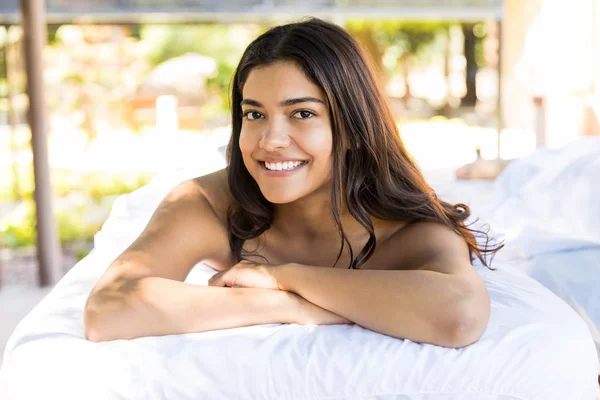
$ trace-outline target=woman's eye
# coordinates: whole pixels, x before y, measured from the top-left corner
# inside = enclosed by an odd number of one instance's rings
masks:
[[[314,116],[315,114],[312,112],[304,110],[294,113],[296,114],[293,115],[298,115],[300,116],[299,119],[308,119]]]
[[[248,111],[244,113],[243,116],[249,120],[253,120],[260,119],[262,115],[261,113],[254,111]]]

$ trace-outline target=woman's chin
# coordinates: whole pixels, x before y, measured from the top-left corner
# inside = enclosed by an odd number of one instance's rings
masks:
[[[290,203],[296,200],[297,200],[298,196],[289,194],[290,193],[272,193],[274,192],[267,193],[263,192],[263,195],[270,203],[275,204],[285,204]]]

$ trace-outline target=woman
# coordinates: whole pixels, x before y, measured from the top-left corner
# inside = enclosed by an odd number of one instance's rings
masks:
[[[451,347],[462,347],[478,340],[486,326],[491,308],[487,290],[471,263],[476,256],[487,266],[484,255],[498,249],[480,248],[464,222],[469,215],[468,206],[447,204],[437,198],[402,145],[394,121],[369,64],[356,42],[341,27],[317,19],[274,27],[248,46],[236,71],[232,86],[232,136],[228,151],[228,169],[181,183],[166,196],[137,240],[111,264],[90,295],[85,310],[86,338],[95,341],[204,331],[267,323],[329,324],[353,323],[390,336]],[[202,261],[218,271],[206,287],[183,283],[192,267]]]

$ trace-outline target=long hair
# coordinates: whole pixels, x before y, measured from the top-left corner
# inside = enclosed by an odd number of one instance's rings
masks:
[[[236,70],[231,87],[232,135],[227,151],[227,172],[229,188],[235,200],[228,211],[229,243],[236,262],[243,258],[242,249],[245,241],[258,237],[272,225],[275,206],[265,199],[255,181],[245,167],[239,145],[239,140],[242,123],[242,90],[251,69],[280,61],[293,62],[303,70],[306,77],[324,91],[328,102],[333,135],[332,164],[332,189],[331,194],[332,214],[342,242],[336,263],[341,257],[345,244],[349,246],[351,263],[348,268],[357,269],[367,261],[376,248],[376,237],[370,216],[385,220],[418,221],[434,221],[446,225],[464,238],[469,247],[471,262],[475,256],[485,265],[489,266],[483,254],[497,252],[502,246],[488,248],[489,238],[486,232],[469,229],[464,223],[470,215],[470,208],[464,204],[451,204],[439,199],[423,177],[419,169],[402,144],[396,124],[370,63],[358,44],[345,30],[334,24],[313,18],[305,21],[274,27],[255,39],[246,49]],[[369,233],[369,240],[356,257],[343,230],[340,216],[344,200],[349,212]],[[482,234],[486,240],[484,247],[478,245],[474,232]]]

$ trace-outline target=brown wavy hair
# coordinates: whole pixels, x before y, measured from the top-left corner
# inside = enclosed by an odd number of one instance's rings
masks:
[[[228,211],[229,242],[232,253],[238,262],[244,258],[243,249],[244,241],[258,237],[272,225],[275,206],[265,198],[244,164],[239,144],[242,121],[242,89],[252,68],[269,65],[279,61],[293,62],[303,70],[307,78],[323,90],[328,102],[333,135],[331,204],[333,217],[340,235],[341,244],[336,264],[341,257],[345,243],[349,246],[351,263],[348,268],[357,269],[369,259],[376,247],[376,239],[370,215],[383,220],[420,221],[434,221],[446,225],[462,236],[468,245],[472,262],[475,256],[489,268],[485,253],[493,254],[504,245],[490,248],[488,233],[468,228],[464,223],[470,215],[470,208],[464,204],[451,204],[439,199],[425,180],[416,164],[402,144],[395,121],[375,76],[373,67],[356,41],[342,27],[314,18],[303,21],[274,27],[258,37],[247,47],[236,70],[231,87],[232,134],[227,151],[227,172],[229,188],[235,200]],[[343,230],[340,215],[343,200],[351,214],[369,233],[369,239],[356,258]],[[478,246],[475,233],[480,233],[485,240],[485,246]]]

